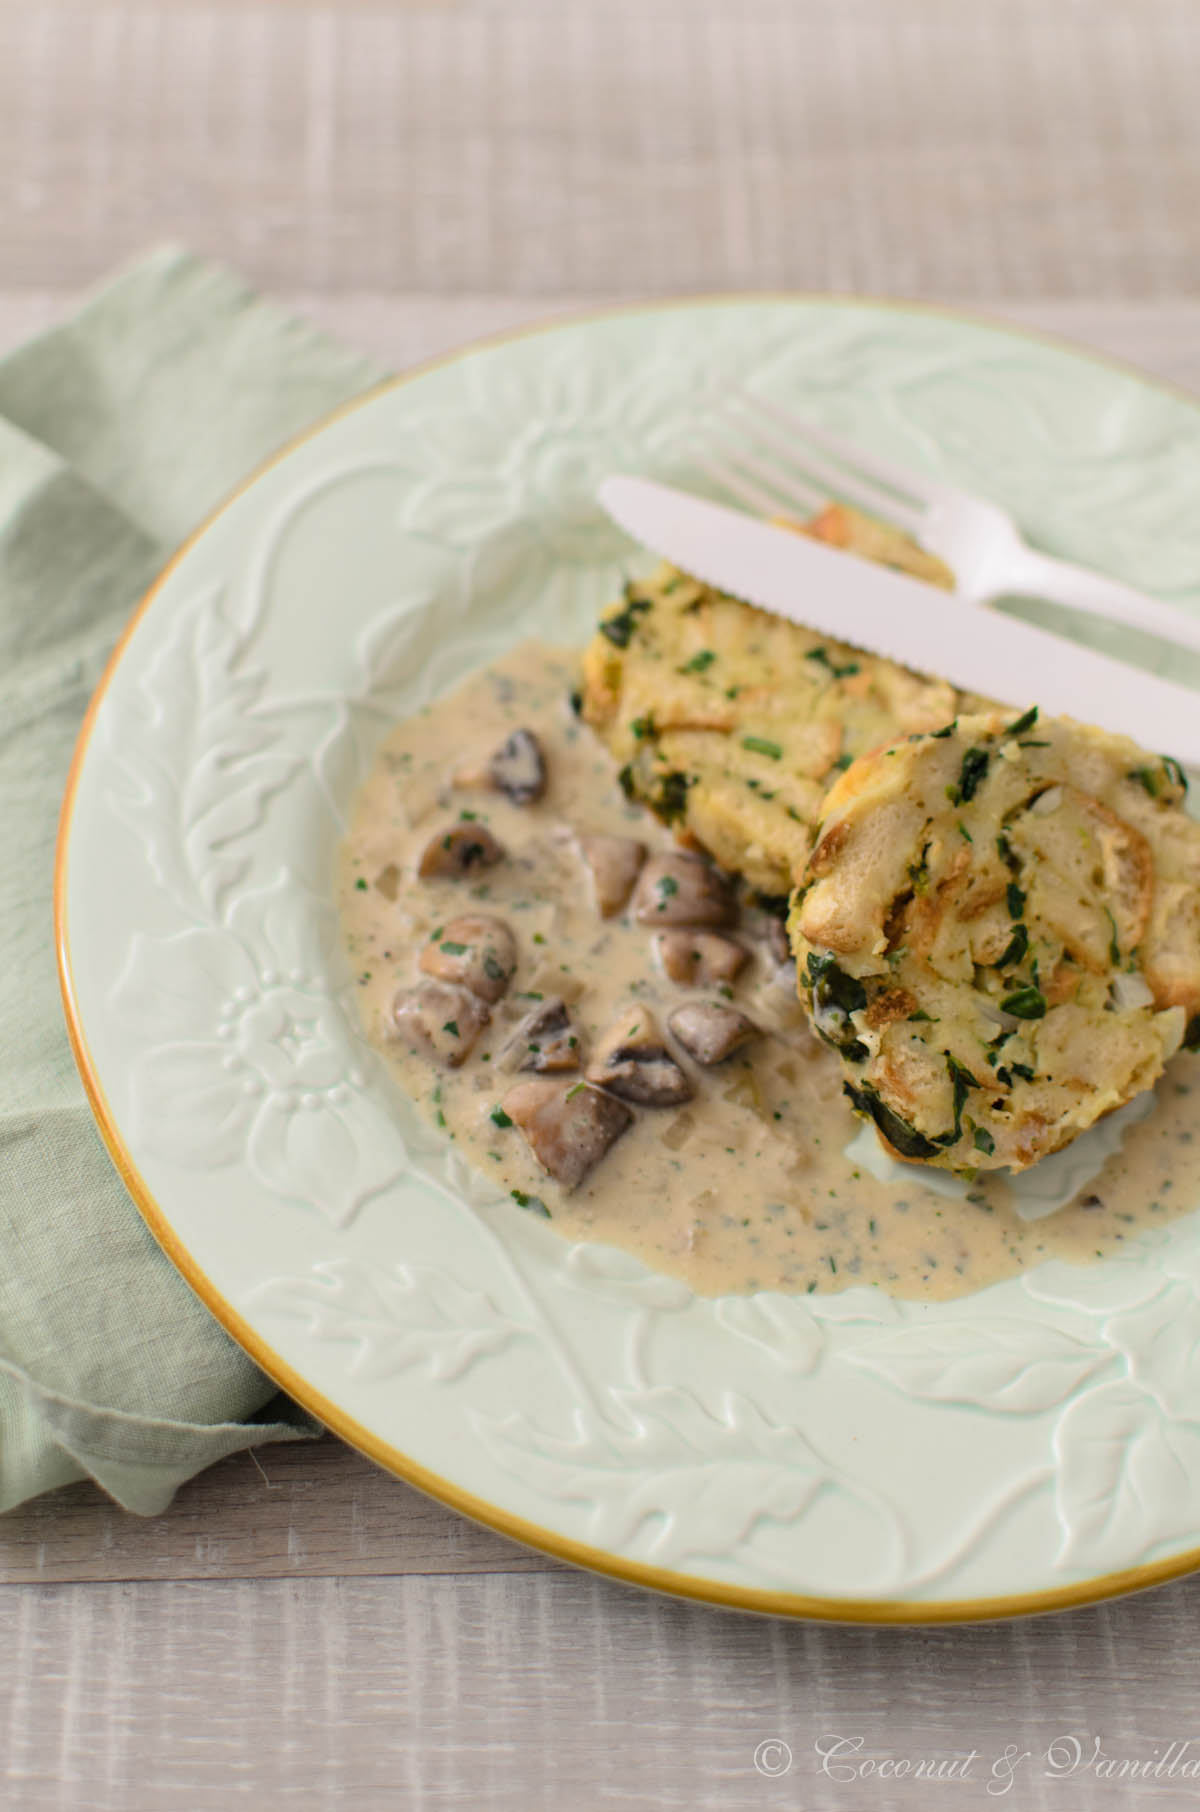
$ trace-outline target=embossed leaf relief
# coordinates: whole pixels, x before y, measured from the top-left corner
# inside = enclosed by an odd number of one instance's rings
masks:
[[[332,910],[285,870],[271,886],[239,895],[224,929],[198,928],[163,939],[136,933],[111,999],[116,1012],[143,1040],[130,1072],[131,1120],[140,1147],[180,1165],[212,1169],[244,1161],[258,1182],[277,1195],[317,1208],[337,1227],[395,1179],[403,1155],[386,1109],[366,1086],[365,1069],[374,1064],[329,986],[330,941],[335,934]]]
[[[680,357],[676,339],[648,358],[642,345],[634,369],[614,348],[594,343],[583,360],[570,338],[544,340],[536,354],[475,364],[464,371],[461,404],[421,419],[419,449],[405,497],[405,520],[414,534],[465,551],[486,542],[492,556],[514,572],[523,569],[527,596],[554,579],[560,565],[581,567],[623,559],[629,544],[595,503],[596,486],[612,470],[643,470],[650,460],[664,476],[680,475],[679,453],[712,435],[712,408],[702,406],[695,381],[704,361]]]
[[[845,1354],[848,1362],[873,1373],[906,1395],[1014,1414],[1033,1414],[1061,1404],[1083,1381],[1112,1358],[1111,1350],[1102,1344],[1089,1344],[1053,1327],[1031,1321],[992,1317],[973,1323],[936,1324],[912,1327]]]
[[[315,1264],[309,1277],[273,1279],[253,1292],[250,1300],[271,1314],[302,1319],[314,1337],[355,1346],[348,1372],[369,1379],[380,1379],[420,1366],[432,1381],[447,1382],[461,1378],[478,1360],[499,1352],[515,1339],[535,1331],[504,1314],[487,1294],[463,1287],[444,1271],[429,1267],[397,1265],[390,1270],[370,1268],[348,1259]]]
[[[757,1406],[742,1396],[725,1394],[714,1412],[681,1387],[659,1386],[634,1391],[612,1390],[608,1395],[626,1419],[621,1425],[589,1406],[575,1410],[573,1439],[556,1439],[519,1414],[499,1422],[473,1414],[472,1420],[495,1461],[552,1499],[581,1503],[588,1512],[588,1540],[605,1547],[627,1548],[648,1524],[651,1530],[643,1552],[666,1565],[694,1556],[731,1555],[749,1539],[760,1520],[791,1524],[804,1514],[823,1487],[844,1482],[797,1428],[771,1423]]]
[[[1196,1533],[1195,1480],[1200,1474],[1200,1429],[1163,1417],[1153,1397],[1130,1383],[1117,1381],[1088,1391],[1067,1408],[1056,1427],[1056,1505],[1063,1534],[1057,1565],[1093,1569],[1125,1567],[1150,1556],[1158,1546]]]
[[[1190,1285],[1177,1281],[1170,1284],[1152,1300],[1126,1313],[1115,1315],[1105,1324],[1105,1335],[1111,1344],[1126,1355],[1131,1381],[1150,1394],[1165,1414],[1178,1421],[1200,1424],[1200,1302]]]
[[[127,709],[110,733],[113,752],[128,782],[127,790],[110,792],[109,801],[116,815],[137,835],[152,874],[184,913],[210,918],[249,871],[249,856],[233,847],[261,825],[269,800],[287,784],[301,765],[294,753],[281,748],[282,731],[254,713],[264,691],[265,675],[239,673],[240,639],[220,609],[217,591],[208,590],[178,612],[158,651],[148,661],[137,686],[137,709]]]
[[[1189,1237],[1185,1240],[1178,1237],[1172,1240],[1170,1250],[1164,1253],[1161,1260],[1161,1273],[1168,1277],[1184,1281],[1200,1298],[1200,1222],[1194,1221],[1188,1224]]]
[[[564,1269],[564,1280],[593,1298],[601,1298],[622,1306],[671,1312],[688,1308],[696,1299],[691,1289],[681,1281],[650,1270],[636,1257],[613,1248],[580,1244],[569,1248]]]
[[[715,1319],[725,1331],[748,1343],[782,1370],[799,1375],[807,1375],[815,1370],[822,1356],[824,1335],[821,1325],[801,1301],[773,1293],[761,1293],[753,1296],[720,1298],[715,1306]]]
[[[381,744],[400,717],[409,715],[460,681],[464,672],[499,656],[515,640],[512,626],[481,610],[457,572],[452,581],[397,598],[396,604],[368,622],[353,643],[354,673],[342,697],[327,700],[311,758],[311,771],[334,822],[344,832],[354,794],[369,772]],[[617,581],[615,567],[605,587],[605,597]],[[523,595],[519,609],[528,614]],[[526,622],[527,633],[537,627]]]
[[[1102,1265],[1073,1265],[1057,1260],[1044,1263],[1021,1278],[1022,1294],[1046,1311],[1073,1311],[1093,1318],[1136,1306],[1158,1294],[1162,1286],[1162,1275],[1148,1265],[1143,1254],[1132,1243],[1119,1254],[1112,1254]]]
[[[333,706],[327,714],[327,721],[318,736],[312,757],[312,770],[324,803],[341,834],[348,830],[350,808],[356,790],[367,777],[380,745],[393,725],[394,717],[361,702],[344,702]]]
[[[802,1377],[815,1371],[825,1354],[830,1333],[842,1326],[876,1328],[897,1322],[900,1314],[894,1301],[876,1289],[854,1289],[819,1299],[802,1298],[775,1292],[760,1292],[750,1296],[718,1298],[713,1305],[716,1323],[727,1333],[747,1343],[783,1371]]]

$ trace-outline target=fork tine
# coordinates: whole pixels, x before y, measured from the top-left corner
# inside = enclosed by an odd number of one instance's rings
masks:
[[[823,482],[831,493],[848,499],[874,515],[894,523],[911,534],[918,532],[924,511],[897,497],[890,491],[872,483],[821,454],[813,451],[811,433],[807,426],[793,434],[786,433],[773,423],[754,414],[747,420],[746,429],[781,456]]]
[[[814,424],[774,401],[740,391],[735,401],[762,417],[768,417],[800,442],[815,443],[862,474],[872,477],[899,494],[900,500],[910,503],[950,502],[961,497],[962,492],[958,489],[899,466],[879,455],[871,453],[824,428]]]
[[[748,479],[768,488],[762,495],[773,495],[775,499],[773,507],[776,512],[782,509],[799,509],[807,513],[825,508],[829,501],[829,495],[823,488],[806,481],[798,474],[763,461],[744,448],[740,447],[734,452],[726,451],[726,462],[721,468],[727,475],[738,476],[744,483]]]
[[[772,488],[768,489],[753,480],[741,467],[750,462],[740,458],[740,464],[718,462],[698,456],[693,462],[719,487],[757,513],[769,516],[777,515],[798,502],[805,508],[820,508],[828,499],[816,492],[790,497],[781,489],[779,475],[774,472],[762,473]]]

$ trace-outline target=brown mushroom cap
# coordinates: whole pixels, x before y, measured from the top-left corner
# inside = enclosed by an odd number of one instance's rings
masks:
[[[694,1092],[690,1080],[669,1051],[654,1015],[640,1005],[625,1009],[600,1038],[585,1072],[590,1080],[614,1094],[638,1104],[661,1107],[678,1105],[691,1099]]]
[[[502,1108],[520,1130],[538,1164],[568,1191],[575,1188],[635,1119],[629,1108],[610,1094],[582,1082],[568,1086],[541,1076],[517,1083],[503,1098]]]
[[[544,795],[547,783],[547,767],[541,742],[534,732],[526,728],[517,728],[490,758],[487,771],[491,784],[516,805],[523,806],[536,802]]]
[[[775,966],[781,966],[794,960],[791,946],[784,921],[773,914],[768,913],[763,915],[760,930],[761,943]]]
[[[459,766],[454,773],[454,783],[460,787],[501,791],[514,805],[523,806],[539,801],[546,790],[548,773],[543,746],[534,731],[523,727],[513,731],[505,741],[486,758],[474,758]]]
[[[736,919],[736,906],[730,886],[724,876],[703,857],[680,849],[651,856],[641,871],[634,898],[634,914],[640,922],[660,926],[721,926],[730,924]]]
[[[741,1012],[727,1004],[704,1001],[691,1001],[679,1006],[669,1015],[668,1026],[673,1036],[696,1061],[706,1066],[722,1062],[759,1034],[759,1028]]]
[[[680,928],[658,933],[654,940],[654,948],[661,967],[670,980],[685,986],[709,987],[732,982],[747,961],[747,952],[738,942],[715,933]]]
[[[505,848],[483,824],[472,821],[443,828],[426,845],[419,862],[418,872],[420,879],[459,878],[499,862],[506,854]]]
[[[613,834],[596,833],[579,836],[579,847],[591,873],[597,909],[603,918],[612,917],[625,906],[646,856],[646,845],[637,839]]]
[[[553,997],[542,1002],[521,1019],[499,1053],[498,1063],[501,1068],[516,1071],[551,1072],[571,1071],[579,1069],[581,1045],[565,1003],[560,997]]]
[[[423,971],[442,980],[460,984],[485,1001],[494,1002],[506,991],[517,963],[517,948],[513,933],[505,921],[492,914],[466,914],[449,921],[423,949],[419,961]]]
[[[449,1068],[459,1068],[468,1056],[480,1032],[490,1019],[489,1008],[468,989],[446,981],[430,979],[397,994],[392,1005],[389,1034],[408,1042],[412,1048]]]

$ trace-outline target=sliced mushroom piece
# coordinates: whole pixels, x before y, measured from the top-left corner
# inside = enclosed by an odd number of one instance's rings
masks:
[[[426,846],[421,856],[418,871],[420,879],[459,878],[499,862],[506,853],[505,848],[485,826],[473,821],[453,825],[438,832]]]
[[[468,989],[446,981],[432,979],[397,994],[393,1003],[390,1034],[404,1040],[427,1056],[449,1068],[459,1068],[469,1054],[480,1032],[490,1019],[489,1008]]]
[[[760,1033],[760,1028],[738,1010],[725,1004],[702,1001],[684,1003],[668,1017],[668,1027],[673,1036],[696,1061],[707,1066],[722,1062]]]
[[[523,806],[536,802],[544,795],[547,783],[547,767],[541,742],[534,732],[526,728],[517,728],[491,757],[487,770],[492,784],[516,805]]]
[[[498,1061],[500,1067],[512,1071],[559,1072],[575,1070],[580,1067],[580,1042],[563,999],[555,997],[543,1001],[520,1021],[500,1051]]]
[[[748,953],[738,942],[715,933],[676,929],[656,934],[654,946],[659,963],[669,979],[679,984],[696,987],[713,987],[720,983],[731,983],[746,963]]]
[[[537,1163],[567,1191],[575,1188],[633,1122],[632,1110],[614,1097],[581,1081],[568,1087],[548,1078],[533,1078],[517,1083],[503,1098],[502,1108],[522,1133]]]
[[[492,914],[463,915],[448,922],[423,949],[419,963],[421,970],[444,981],[460,984],[485,1001],[494,1002],[505,992],[517,965],[517,950],[514,936],[505,921]]]
[[[773,914],[764,914],[761,929],[761,941],[768,956],[774,965],[779,966],[789,963],[794,959],[784,922]]]
[[[616,1095],[639,1104],[658,1107],[675,1106],[691,1099],[694,1092],[691,1082],[667,1048],[655,1017],[643,1007],[635,1006],[623,1012],[600,1038],[586,1072],[588,1079]]]
[[[396,863],[388,863],[375,878],[374,885],[377,891],[390,902],[395,902],[398,895],[400,879],[400,871]]]
[[[597,910],[604,919],[613,916],[625,906],[646,856],[646,846],[637,839],[617,835],[596,833],[580,836],[579,842],[581,853],[591,872]]]
[[[634,913],[640,922],[661,926],[686,925],[726,925],[732,923],[736,915],[736,905],[729,885],[723,876],[703,857],[680,850],[649,857],[641,872],[634,897]]]
[[[544,794],[547,782],[547,767],[543,747],[537,735],[529,728],[518,728],[485,760],[468,762],[455,770],[455,785],[499,790],[516,805],[523,806],[537,802]]]

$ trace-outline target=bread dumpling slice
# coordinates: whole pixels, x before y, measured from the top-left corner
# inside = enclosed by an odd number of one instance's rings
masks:
[[[736,600],[665,564],[645,579],[630,583],[621,601],[606,612],[584,656],[580,710],[613,755],[624,790],[760,894],[786,899],[805,864],[828,785],[853,757],[910,731],[934,729],[967,705],[955,688]],[[798,531],[948,589],[954,584],[950,571],[898,531],[842,506],[832,506]]]
[[[1035,708],[1015,719],[1009,711],[970,716],[858,758],[839,778],[826,798],[815,848],[790,909],[789,932],[815,1030],[840,1053],[848,1096],[897,1156],[949,1170],[1025,1169],[1155,1082],[1169,1057],[1200,1025],[1200,826],[1184,812],[1185,779],[1176,763],[1146,753],[1130,740],[1066,719],[1043,719]]]

